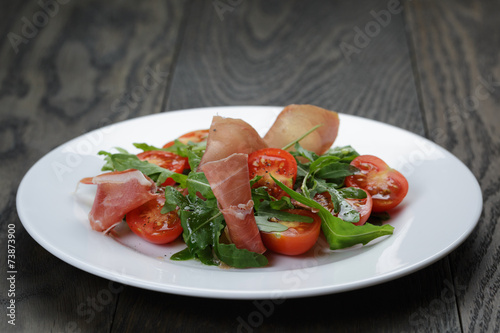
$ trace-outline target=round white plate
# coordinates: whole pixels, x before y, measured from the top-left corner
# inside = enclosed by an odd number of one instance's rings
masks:
[[[264,135],[280,111],[281,107],[220,107],[196,109],[157,114],[126,121],[87,133],[53,150],[36,163],[25,176],[20,185],[17,196],[17,210],[24,227],[37,242],[55,256],[74,266],[98,276],[129,285],[158,291],[191,296],[234,299],[290,298],[335,293],[364,287],[388,281],[416,271],[440,259],[457,247],[471,233],[477,222],[482,208],[482,195],[475,177],[456,157],[428,140],[403,130],[371,120],[340,114],[341,123],[336,145],[351,145],[361,154],[377,155],[406,176],[410,186],[408,194],[402,204],[391,213],[390,224],[396,228],[393,235],[369,246],[334,252],[325,249],[323,239],[306,255],[295,257],[269,255],[269,267],[248,269],[226,269],[203,265],[197,261],[171,262],[170,255],[185,247],[180,241],[171,245],[159,246],[146,243],[131,233],[124,222],[109,237],[92,230],[86,216],[91,208],[95,186],[77,185],[80,179],[99,174],[104,161],[96,152],[121,147],[135,153],[134,142],[144,142],[159,146],[189,131],[208,128],[214,114],[243,119]]]

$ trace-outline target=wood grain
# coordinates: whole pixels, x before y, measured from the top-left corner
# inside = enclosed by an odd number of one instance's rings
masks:
[[[406,0],[403,12],[397,1],[200,1],[68,1],[50,12],[34,0],[2,2],[0,6],[0,208],[0,248],[6,248],[6,225],[15,223],[18,266],[17,298],[18,320],[15,328],[1,320],[0,331],[37,332],[132,332],[149,330],[175,332],[207,331],[224,332],[245,331],[274,332],[307,331],[330,332],[494,332],[500,330],[499,283],[500,237],[498,229],[499,174],[500,32],[496,15],[500,5],[494,1]],[[36,243],[22,227],[16,212],[15,197],[21,178],[34,162],[58,145],[92,129],[128,118],[169,110],[220,105],[284,105],[294,103],[309,103],[342,112],[386,122],[432,139],[458,156],[479,179],[484,197],[484,212],[472,236],[449,256],[424,269],[391,282],[345,293],[300,299],[243,301],[204,299],[159,293],[115,284],[75,268],[59,260]],[[12,44],[12,33],[24,38],[19,45]],[[226,4],[226,11],[216,11],[216,3]],[[6,268],[6,255],[0,255],[0,267]],[[9,299],[1,294],[0,305],[5,308]],[[0,282],[1,293],[7,290],[5,279]]]
[[[500,299],[499,295],[500,275],[498,268],[500,253],[500,234],[497,226],[500,219],[498,204],[500,195],[499,188],[500,119],[498,112],[500,105],[500,33],[497,26],[498,22],[492,13],[499,12],[500,6],[499,2],[481,1],[439,1],[418,1],[408,3],[407,17],[412,39],[423,109],[431,138],[451,151],[469,167],[480,182],[483,194],[483,213],[476,229],[461,247],[451,255],[451,268],[457,284],[463,291],[457,299],[464,332],[494,332],[500,330]]]
[[[367,24],[376,20],[369,12],[384,10],[386,1],[363,1],[354,6],[347,2],[297,1],[244,1],[232,11],[225,11],[221,21],[211,2],[197,1],[193,5],[183,45],[175,71],[173,84],[168,106],[169,110],[217,105],[285,105],[295,103],[314,104],[337,111],[376,119],[406,128],[416,133],[423,134],[423,130],[401,14],[392,15],[390,24],[380,30],[359,52],[346,57],[340,46],[343,42],[356,47],[356,28],[364,29]]]
[[[68,140],[95,128],[121,120],[161,111],[170,76],[169,75],[178,44],[178,36],[185,9],[185,2],[169,2],[143,1],[139,3],[86,1],[53,3],[50,13],[44,10],[37,1],[2,2],[1,18],[0,71],[0,175],[0,193],[1,249],[6,248],[7,224],[16,224],[16,245],[19,267],[16,293],[18,318],[15,330],[24,332],[79,331],[105,332],[110,330],[118,295],[109,291],[118,288],[107,281],[77,269],[61,261],[39,246],[24,230],[16,214],[15,197],[20,180],[33,163],[52,149]],[[2,291],[1,306],[7,305],[6,279],[0,282]],[[27,43],[12,44],[9,33],[21,36]],[[0,323],[0,331],[13,330],[3,319]],[[1,268],[6,267],[6,255],[0,257]],[[35,30],[29,30],[30,23]]]

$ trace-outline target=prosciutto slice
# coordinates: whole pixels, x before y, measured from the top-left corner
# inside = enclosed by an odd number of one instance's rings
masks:
[[[268,147],[265,142],[252,126],[240,119],[226,118],[218,116],[214,116],[209,130],[209,134],[207,140],[207,147],[201,161],[200,166],[209,162],[223,159],[235,153],[249,154],[257,150]]]
[[[269,147],[276,148],[282,148],[289,143],[295,140],[317,125],[321,124],[323,125],[310,134],[300,142],[301,146],[308,150],[314,151],[316,154],[321,155],[327,151],[332,145],[338,135],[339,122],[338,113],[311,105],[294,105],[287,106],[283,109],[272,126],[264,137],[265,142]]]
[[[97,185],[97,190],[93,205],[89,215],[89,219],[92,229],[102,232],[107,231],[116,224],[122,221],[126,213],[157,197],[155,183],[141,172],[134,169],[123,171],[119,171],[107,173],[91,178],[84,178],[80,182],[86,184],[93,184]]]
[[[235,153],[226,158],[219,160],[206,163],[201,168],[208,180],[214,194],[217,199],[226,222],[231,240],[237,248],[247,250],[258,253],[264,253],[266,249],[261,239],[260,233],[256,223],[253,211],[254,204],[251,198],[251,190],[249,181],[248,158],[247,154]]]

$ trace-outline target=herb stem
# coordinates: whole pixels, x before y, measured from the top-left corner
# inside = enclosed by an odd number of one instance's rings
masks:
[[[318,124],[312,128],[300,137],[297,139],[291,142],[282,148],[282,150],[286,150],[295,145],[295,144],[303,139],[318,128],[324,125],[322,124]]]

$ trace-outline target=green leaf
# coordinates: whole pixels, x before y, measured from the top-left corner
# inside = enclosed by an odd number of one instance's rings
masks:
[[[341,147],[335,147],[330,149],[324,154],[321,156],[334,156],[339,157],[340,161],[344,162],[345,163],[349,163],[360,154],[354,149],[350,146],[343,146]]]
[[[169,147],[165,148],[160,148],[144,143],[135,143],[133,144],[135,147],[144,151],[158,150],[171,152],[183,157],[187,157],[191,170],[196,170],[200,163],[203,154],[206,148],[206,142],[202,142],[198,143],[188,142],[188,144],[181,143],[179,140],[175,140],[173,145]]]
[[[355,226],[354,224],[344,221],[339,218],[332,215],[327,211],[320,211],[319,214],[322,219],[322,229],[332,250],[348,248],[357,244],[361,244],[365,245],[371,241],[379,237],[393,234],[394,227],[388,225],[376,226],[366,223],[361,226]]]
[[[188,158],[188,162],[190,166],[190,169],[194,171],[197,170],[202,158],[202,153],[196,152],[190,149],[189,148],[186,152],[186,154]]]
[[[105,155],[105,164],[106,170],[113,171],[124,171],[130,169],[137,169],[149,177],[159,185],[163,183],[167,178],[171,178],[180,183],[181,187],[185,187],[186,185],[187,176],[182,174],[177,173],[167,169],[162,168],[152,163],[145,161],[141,161],[135,154],[122,153],[112,154],[101,151],[99,155]]]
[[[218,209],[214,200],[210,200],[204,201],[198,198],[197,198],[183,209],[179,210],[179,215],[183,229],[183,239],[190,249],[192,253],[197,254],[208,246],[213,245],[213,231],[214,223],[223,219],[222,213]]]
[[[191,252],[187,246],[186,248],[180,251],[173,254],[170,258],[171,260],[178,261],[182,261],[194,259],[195,257]]]
[[[300,194],[290,189],[276,179],[271,175],[276,184],[293,198],[298,201],[308,206],[319,210],[319,215],[322,220],[322,228],[330,247],[333,250],[347,248],[359,244],[363,244],[364,245],[379,237],[392,234],[394,229],[391,225],[375,226],[370,224],[366,224],[361,226],[357,226],[332,215],[328,210],[315,201]]]
[[[275,218],[281,221],[288,222],[300,222],[311,223],[315,220],[310,217],[291,213],[278,210],[272,209],[269,202],[262,202],[257,212],[257,216],[263,216],[269,218]]]
[[[268,221],[268,217],[264,216],[255,216],[255,219],[258,227],[260,231],[267,232],[282,232],[288,230],[288,227],[284,225],[277,222],[274,222]]]
[[[241,268],[262,267],[268,265],[268,259],[264,255],[246,250],[247,249],[239,249],[233,244],[218,244],[216,248],[216,253],[219,259],[230,266],[237,268]]]
[[[177,190],[170,186],[165,187],[165,202],[163,207],[161,213],[164,214],[174,210],[178,207],[182,210],[184,210],[188,207],[190,203],[188,199]]]
[[[145,143],[133,143],[133,144],[135,147],[144,151],[162,150],[165,151],[165,149],[160,148],[150,145],[149,145]]]
[[[325,182],[324,180],[318,180],[317,183],[318,191],[321,192],[328,191],[331,197],[334,206],[334,210],[342,220],[346,222],[357,223],[360,219],[360,215],[358,211],[346,201],[340,191],[335,188],[335,186]]]
[[[367,195],[365,191],[361,189],[352,187],[345,187],[338,190],[342,196],[343,198],[358,199],[364,199],[368,196]]]
[[[310,161],[311,162],[317,159],[319,156],[315,153],[311,151],[305,149],[297,142],[294,147],[294,151],[289,152],[295,157],[302,157]]]
[[[215,198],[215,197],[208,181],[204,173],[192,171],[189,174],[186,182],[189,194],[193,198],[199,192],[204,198],[209,199]]]
[[[331,163],[323,166],[320,170],[318,170],[315,176],[319,178],[326,179],[332,179],[343,178],[355,174],[358,170],[357,168],[349,164],[338,162],[334,162],[336,163]]]
[[[284,196],[278,200],[269,202],[270,208],[274,209],[275,210],[294,209],[295,207],[291,202],[290,198],[286,196]]]

